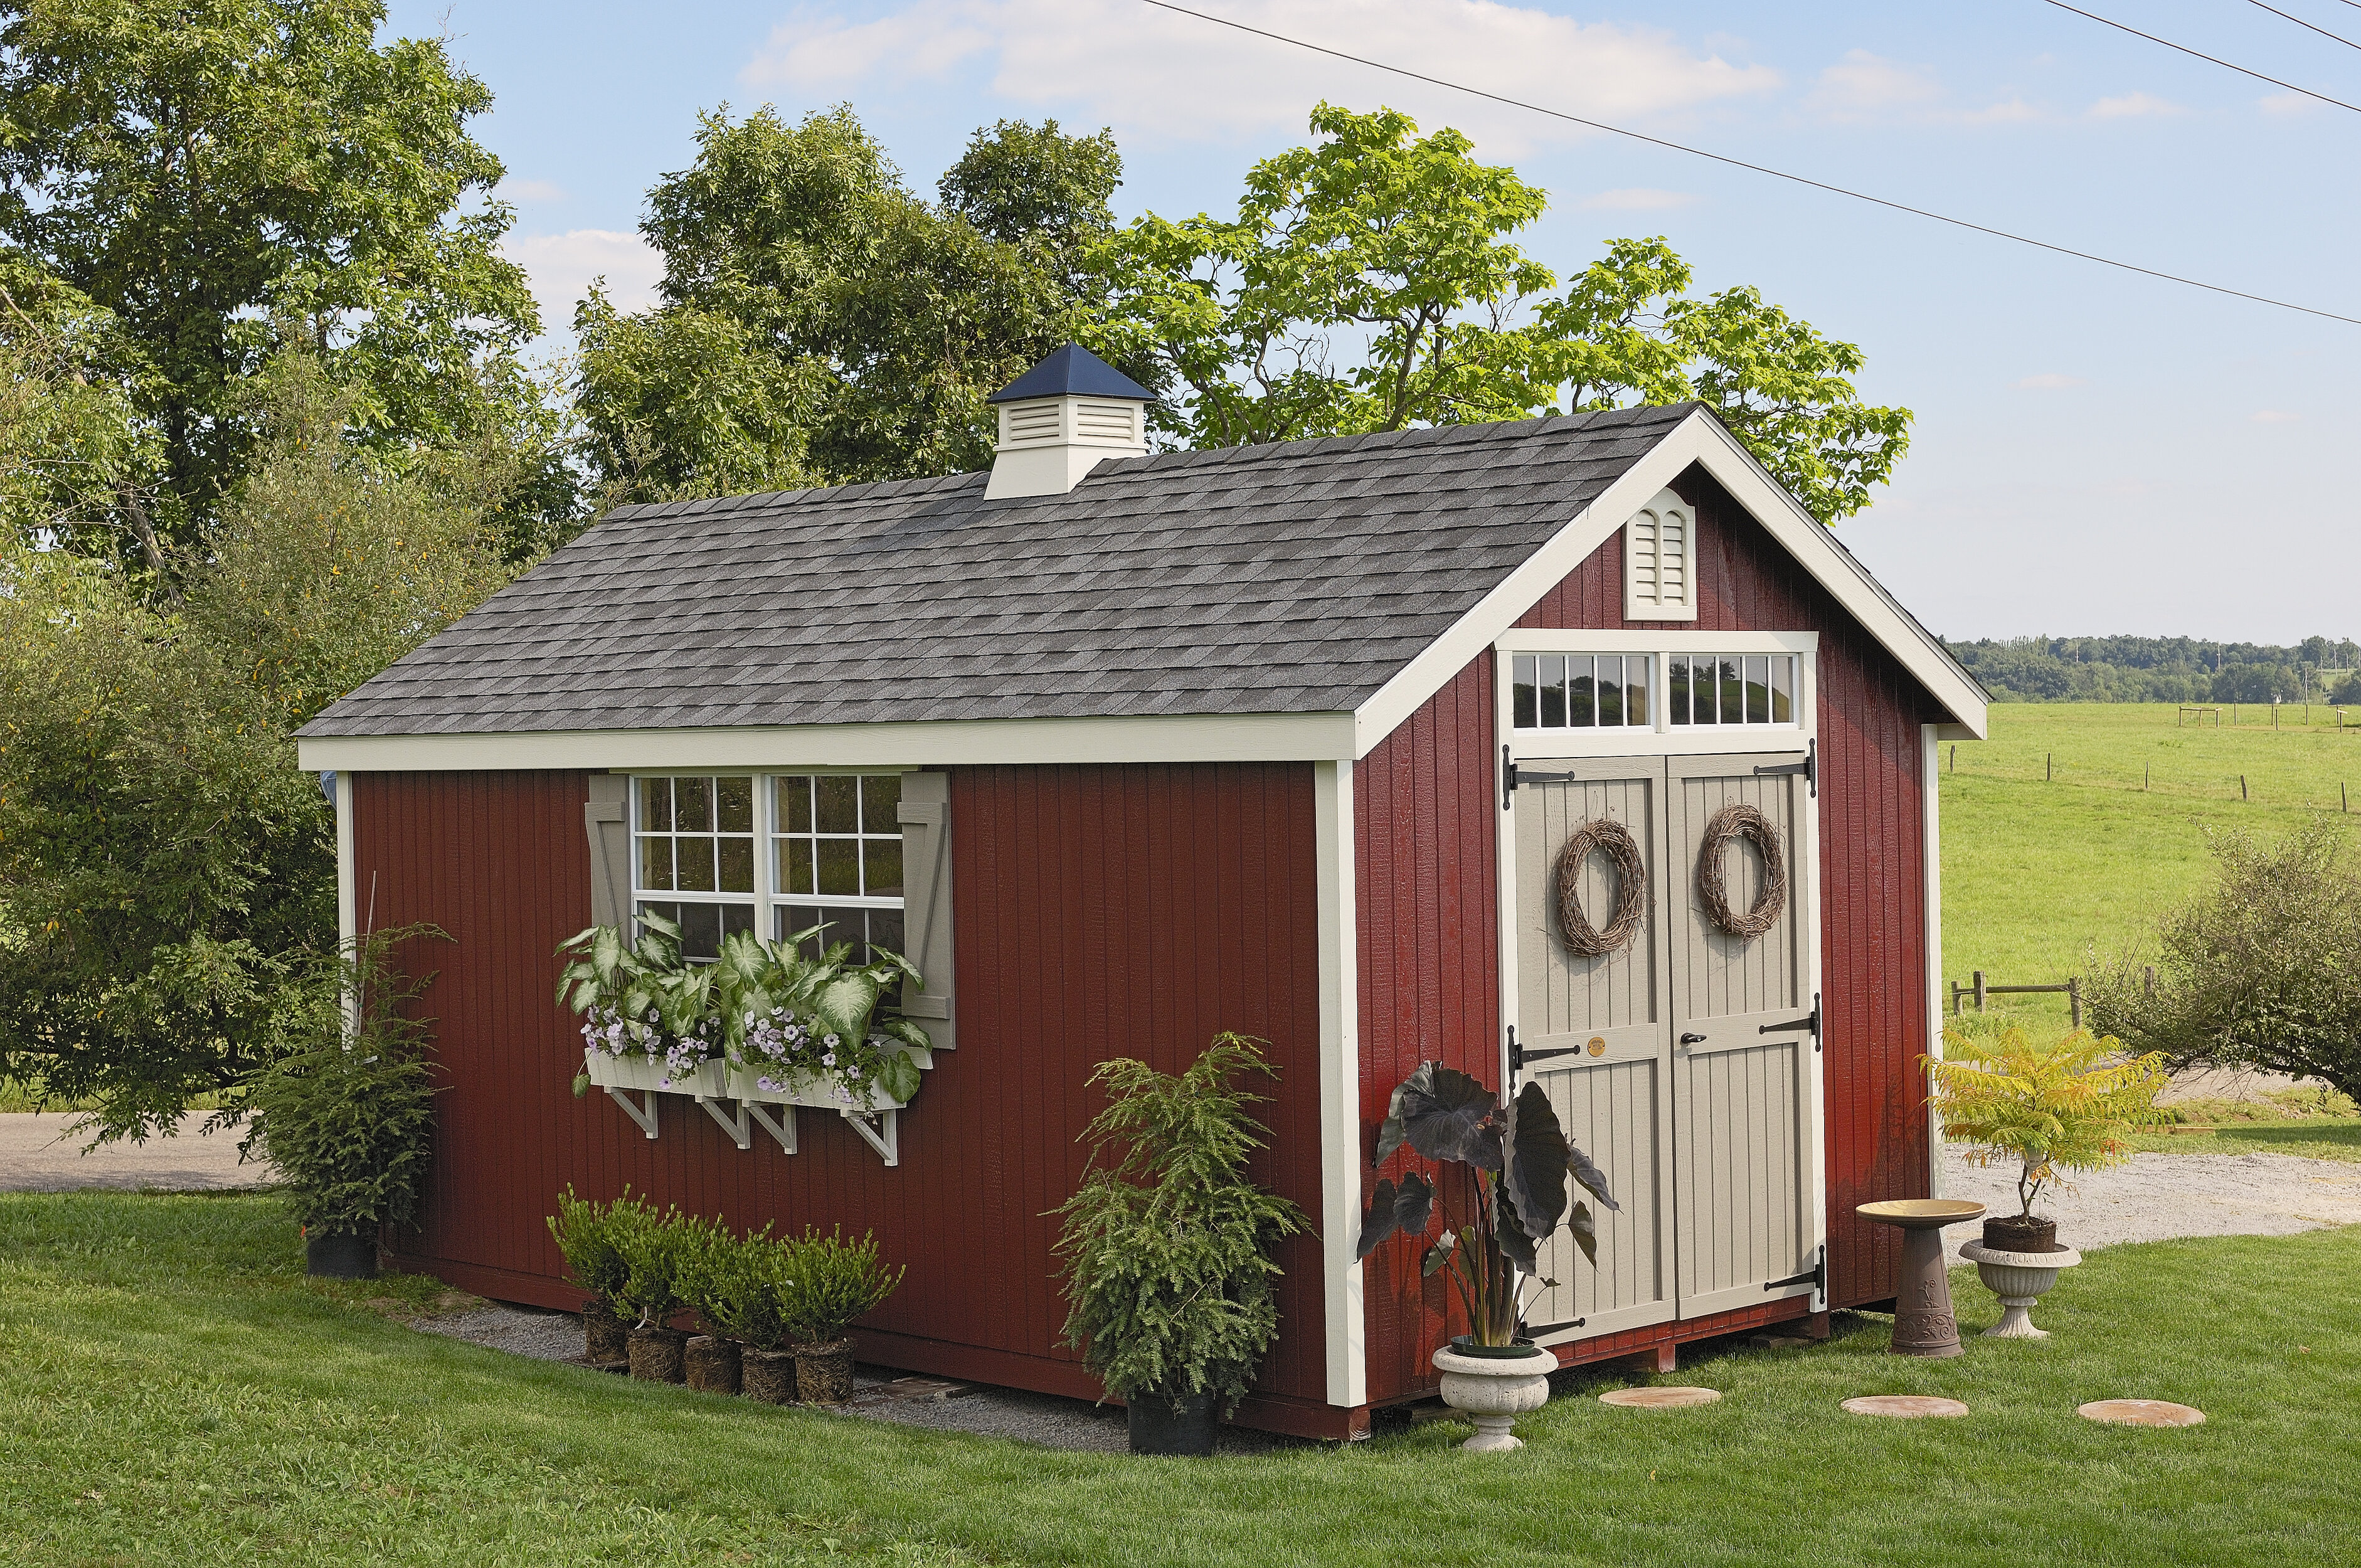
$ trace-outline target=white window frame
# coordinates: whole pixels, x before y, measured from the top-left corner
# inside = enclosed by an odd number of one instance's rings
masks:
[[[1817,632],[1598,630],[1581,629],[1514,629],[1495,641],[1496,734],[1510,759],[1704,754],[1804,746],[1817,736]],[[1513,724],[1514,657],[1523,653],[1613,653],[1651,655],[1648,664],[1650,725],[1518,730]],[[1795,720],[1790,723],[1672,725],[1664,695],[1666,655],[1773,654],[1796,654]]]
[[[631,915],[636,937],[641,903],[697,903],[752,907],[754,934],[772,941],[779,924],[777,911],[820,906],[906,909],[906,897],[801,895],[784,893],[777,886],[776,857],[780,828],[777,819],[775,779],[823,775],[873,776],[911,773],[916,767],[891,765],[862,766],[804,766],[767,769],[675,767],[635,770],[630,773],[628,821],[631,867]],[[747,777],[753,786],[754,888],[752,894],[647,889],[641,883],[642,778]],[[801,928],[790,917],[788,933]]]

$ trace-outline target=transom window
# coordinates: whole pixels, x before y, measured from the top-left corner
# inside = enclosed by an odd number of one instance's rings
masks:
[[[1504,654],[1510,669],[1510,723],[1514,731],[1575,737],[1719,728],[1802,728],[1802,654],[1783,651],[1745,652],[1742,644],[1732,652],[1572,652],[1517,650]]]
[[[1513,724],[1518,729],[1541,729],[1650,727],[1650,654],[1550,653],[1515,655],[1513,672]]]
[[[686,774],[638,777],[633,788],[634,909],[673,920],[682,927],[684,956],[699,962],[713,959],[729,933],[763,929],[775,940],[824,926],[810,946],[850,940],[857,961],[867,961],[871,944],[904,950],[904,911],[899,774]]]
[[[1795,655],[1676,654],[1667,656],[1666,701],[1668,723],[1675,726],[1788,725],[1795,723]]]

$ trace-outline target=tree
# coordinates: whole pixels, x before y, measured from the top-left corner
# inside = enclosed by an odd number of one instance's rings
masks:
[[[1547,411],[1704,400],[1822,522],[1857,512],[1906,450],[1909,411],[1863,405],[1851,384],[1863,357],[1743,287],[1691,299],[1691,270],[1662,239],[1620,241],[1558,293],[1556,275],[1521,250],[1511,237],[1543,214],[1546,196],[1506,169],[1476,162],[1468,139],[1449,128],[1421,138],[1411,119],[1389,109],[1361,115],[1323,103],[1310,118],[1318,141],[1255,165],[1235,220],[1141,218],[1100,247],[1110,298],[1091,335],[1096,347],[1180,393],[1152,411],[1159,434],[1179,446],[1224,445],[1529,416]]]
[[[666,258],[657,308],[626,315],[596,291],[577,312],[583,355],[577,393],[595,470],[618,499],[650,499],[952,473],[989,463],[994,422],[983,400],[1069,337],[1087,245],[1112,222],[1106,203],[1121,170],[1111,140],[1007,122],[980,133],[942,182],[940,206],[917,198],[848,107],[808,115],[792,126],[769,107],[735,121],[726,108],[702,119],[696,162],[655,186],[642,231]]]
[[[133,378],[139,357],[127,345],[115,318],[12,249],[0,246],[0,536],[18,543],[78,547],[101,553],[113,542],[108,521],[121,504],[137,505],[152,488],[159,455],[153,429],[140,418]]]
[[[385,12],[380,0],[18,0],[0,11],[0,228],[39,267],[111,314],[139,362],[128,385],[161,450],[156,506],[123,503],[115,521],[131,532],[150,572],[187,550],[244,472],[258,433],[236,388],[292,334],[356,394],[352,435],[387,453],[465,444],[486,428],[513,422],[531,384],[512,367],[513,351],[540,329],[523,272],[496,251],[512,210],[488,196],[503,170],[465,127],[492,102],[485,84],[456,66],[439,40],[374,41]]]

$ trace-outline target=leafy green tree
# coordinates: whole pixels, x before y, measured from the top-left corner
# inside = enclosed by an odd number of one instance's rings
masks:
[[[381,0],[16,0],[0,10],[0,236],[112,317],[140,361],[127,386],[161,447],[158,506],[121,520],[157,542],[140,552],[151,567],[191,544],[245,471],[258,434],[237,387],[292,334],[357,395],[351,435],[388,451],[465,444],[483,429],[512,422],[532,388],[511,356],[539,328],[524,274],[496,250],[512,211],[489,196],[502,168],[465,129],[492,102],[486,85],[454,64],[440,40],[375,41],[385,15]]]
[[[1156,430],[1175,445],[1223,445],[1530,416],[1547,411],[1703,400],[1823,522],[1857,512],[1906,450],[1909,411],[1863,405],[1850,382],[1863,358],[1744,287],[1693,299],[1690,269],[1662,239],[1620,241],[1565,286],[1512,240],[1544,212],[1545,195],[1507,169],[1476,162],[1467,138],[1448,128],[1421,138],[1411,119],[1389,109],[1361,115],[1323,103],[1310,119],[1317,141],[1255,165],[1235,220],[1142,218],[1110,239],[1098,254],[1110,295],[1093,345],[1180,394],[1153,410]]]
[[[644,313],[624,314],[597,291],[577,311],[582,354],[577,396],[598,477],[618,499],[651,499],[961,472],[989,463],[994,422],[983,400],[1069,337],[1088,245],[1112,222],[1105,203],[1120,173],[1112,141],[1010,123],[980,133],[943,182],[939,206],[917,197],[848,107],[788,123],[769,107],[735,121],[725,109],[702,119],[696,162],[654,187],[642,232],[666,257],[660,304]]]
[[[0,535],[22,543],[76,547],[103,555],[115,543],[112,524],[126,510],[137,513],[151,490],[159,456],[153,428],[140,418],[132,375],[139,359],[126,345],[115,317],[11,248],[0,246]]]

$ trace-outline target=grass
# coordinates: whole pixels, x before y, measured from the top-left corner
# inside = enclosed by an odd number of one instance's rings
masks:
[[[2241,1154],[2261,1152],[2361,1162],[2361,1110],[2343,1093],[2323,1087],[2270,1090],[2250,1100],[2191,1099],[2176,1102],[2167,1108],[2177,1120],[2171,1124],[2140,1131],[2128,1140],[2133,1149],[2169,1153]]]
[[[1500,1459],[1457,1453],[1466,1428],[1436,1421],[1361,1444],[1198,1463],[1050,1453],[1005,1442],[751,1405],[518,1359],[400,1327],[366,1305],[378,1290],[302,1281],[291,1227],[271,1198],[68,1194],[0,1197],[0,1404],[13,1460],[0,1474],[0,1561],[80,1563],[973,1563],[1156,1564],[1988,1564],[2026,1556],[2092,1564],[2327,1563],[2351,1552],[2349,1478],[2361,1471],[2361,1353],[2347,1304],[2361,1288],[2361,1229],[2107,1248],[2069,1275],[2041,1309],[2051,1342],[1974,1342],[1960,1360],[1925,1364],[1883,1354],[1883,1321],[1841,1317],[1839,1339],[1813,1349],[1709,1354],[1678,1375],[1726,1394],[1707,1409],[1635,1414],[1566,1397],[1521,1423],[1528,1449]],[[2208,1410],[2208,1425],[2180,1432],[2099,1428],[2071,1414],[2081,1400],[2124,1396],[2177,1398]],[[1840,1413],[1841,1398],[1877,1391],[1954,1395],[1975,1409],[1958,1421],[1886,1423]],[[1965,1272],[1954,1278],[1965,1328],[1987,1326],[1997,1306]]]
[[[2301,709],[2283,710],[2281,729],[2253,727],[2268,709],[2242,708],[2246,728],[2175,728],[2172,705],[2009,703],[1991,707],[1992,740],[1958,743],[1955,770],[1949,742],[1941,755],[1944,974],[1963,983],[1980,968],[1996,983],[2055,983],[2084,970],[2093,944],[2106,953],[2149,932],[2158,913],[2206,886],[2213,872],[2206,833],[2234,827],[2278,836],[2323,811],[2339,812],[2341,784],[2361,798],[2361,710],[2340,734],[2332,710],[2316,705],[2309,729],[2297,724]],[[2064,996],[1994,998],[1996,1008],[2064,1026],[2068,1007]],[[2238,798],[2243,773],[2250,799]]]

